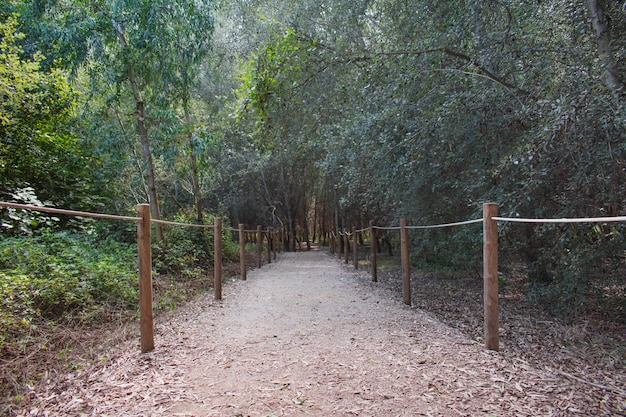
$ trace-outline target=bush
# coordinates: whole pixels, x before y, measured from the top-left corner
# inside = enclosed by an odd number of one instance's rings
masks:
[[[0,340],[4,340],[18,332],[34,319],[53,320],[85,319],[90,313],[99,309],[112,307],[125,308],[137,305],[138,295],[136,280],[136,252],[132,246],[120,244],[110,240],[99,242],[96,236],[81,235],[59,232],[43,231],[32,237],[17,237],[5,239],[0,243],[0,292],[2,311],[0,318],[3,329]]]
[[[153,244],[153,260],[155,269],[160,273],[168,273],[188,275],[188,271],[202,265],[206,267],[214,261],[214,232],[212,228],[204,228],[172,226],[165,226],[165,242]],[[238,259],[239,249],[238,244],[233,241],[229,225],[224,222],[222,233],[222,252],[224,261],[234,261]],[[189,224],[197,224],[197,219],[185,213],[180,212],[172,221]],[[205,219],[207,225],[213,224],[215,216],[209,216]]]
[[[419,230],[411,231],[412,261],[419,268],[429,270],[460,271],[475,270],[481,268],[482,256],[482,236],[481,225],[471,225],[462,227],[428,230]]]
[[[549,313],[566,320],[572,320],[580,314],[603,306],[608,300],[612,303],[619,302],[619,295],[604,300],[606,288],[615,284],[615,277],[620,275],[620,269],[624,263],[624,226],[616,224],[592,225],[543,225],[526,229],[526,233],[521,235],[527,238],[524,251],[528,267],[529,289],[528,300],[540,306]],[[624,320],[623,312],[618,304],[610,313],[613,319]],[[504,235],[508,246],[511,232],[507,230]]]

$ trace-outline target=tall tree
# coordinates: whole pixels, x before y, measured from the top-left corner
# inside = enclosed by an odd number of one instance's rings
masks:
[[[149,131],[159,128],[159,117],[165,111],[182,109],[183,119],[190,123],[189,105],[197,69],[209,49],[213,27],[213,20],[210,3],[186,0],[168,1],[125,0],[120,2],[97,1],[88,3],[76,2],[60,2],[32,3],[40,20],[52,28],[59,27],[58,18],[62,18],[65,32],[82,34],[69,39],[64,38],[62,31],[50,30],[50,43],[62,45],[69,40],[81,40],[85,46],[72,48],[86,52],[74,54],[76,60],[67,64],[73,67],[87,66],[92,83],[92,90],[106,95],[110,82],[116,84],[115,93],[118,98],[127,92],[134,102],[134,114],[137,134],[141,149],[143,171],[152,215],[160,219],[160,210],[153,156],[154,141]],[[156,238],[162,239],[162,228],[156,224]],[[58,47],[57,50],[65,50],[70,47]]]

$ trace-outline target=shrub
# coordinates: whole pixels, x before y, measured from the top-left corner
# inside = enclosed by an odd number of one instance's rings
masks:
[[[0,340],[5,340],[35,319],[54,320],[82,319],[95,310],[112,306],[126,308],[137,305],[138,295],[136,280],[136,252],[133,247],[108,240],[99,242],[96,236],[71,234],[66,232],[53,233],[46,230],[32,237],[17,237],[5,239],[0,243],[0,292],[2,311],[0,318],[3,330]]]

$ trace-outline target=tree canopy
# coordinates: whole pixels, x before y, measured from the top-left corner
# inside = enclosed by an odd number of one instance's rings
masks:
[[[31,186],[37,198],[59,205],[87,204],[107,198],[106,210],[127,210],[136,202],[151,201],[154,210],[168,216],[195,212],[200,219],[204,210],[229,216],[233,223],[282,225],[289,230],[291,249],[301,240],[321,239],[334,227],[365,226],[371,219],[380,224],[396,224],[404,217],[412,224],[431,224],[480,217],[482,202],[497,202],[503,215],[526,217],[616,216],[625,213],[625,123],[624,104],[626,16],[622,3],[607,0],[547,1],[456,0],[443,2],[382,0],[281,2],[276,0],[121,2],[21,1],[2,4],[1,130],[2,194],[9,199]],[[611,284],[624,259],[623,225],[608,224],[595,227],[506,226],[501,236],[507,265],[524,265],[535,297],[579,306],[591,291]],[[424,233],[413,242],[413,261],[423,267],[473,269],[480,261],[480,234],[473,230],[463,229]]]

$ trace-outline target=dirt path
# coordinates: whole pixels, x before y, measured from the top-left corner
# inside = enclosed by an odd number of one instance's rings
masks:
[[[522,416],[579,415],[585,412],[585,405],[568,382],[532,367],[524,362],[490,352],[419,310],[404,306],[400,296],[367,284],[367,280],[322,252],[282,253],[280,261],[250,272],[247,282],[234,282],[225,286],[223,302],[215,302],[209,297],[195,301],[157,324],[156,352],[140,355],[134,343],[121,347],[115,356],[103,365],[75,372],[62,381],[50,384],[46,392],[33,393],[40,408],[25,410],[23,415],[106,416],[370,416]]]

